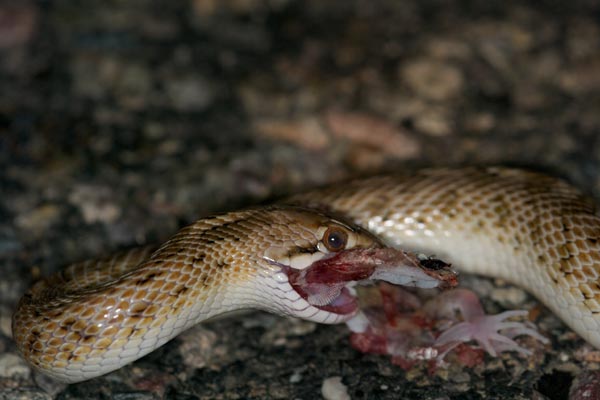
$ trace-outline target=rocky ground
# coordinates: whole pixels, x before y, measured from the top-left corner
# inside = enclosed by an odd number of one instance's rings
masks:
[[[486,306],[492,313],[507,308],[541,308],[536,324],[553,342],[527,359],[510,353],[471,369],[455,366],[429,374],[424,366],[403,371],[384,357],[359,354],[349,346],[346,327],[323,326],[261,314],[214,322],[192,330],[129,367],[86,383],[63,387],[35,377],[17,355],[11,339],[10,316],[20,296],[34,280],[72,262],[140,244],[158,242],[201,215],[255,203],[317,185],[384,170],[405,170],[421,166],[506,164],[530,167],[562,176],[600,200],[600,3],[591,0],[543,1],[336,0],[237,0],[44,2],[0,2],[0,399],[230,399],[311,399],[319,397],[325,377],[340,377],[352,399],[564,399],[573,378],[584,370],[600,369],[600,356],[532,298],[505,283],[468,276],[466,282],[486,294]]]

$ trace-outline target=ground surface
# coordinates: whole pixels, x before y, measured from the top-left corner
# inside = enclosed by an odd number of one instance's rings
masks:
[[[45,399],[110,399],[317,398],[324,378],[339,375],[353,399],[493,399],[565,398],[571,379],[584,369],[600,369],[597,355],[544,308],[536,322],[553,344],[528,359],[507,355],[471,370],[455,366],[428,376],[423,367],[404,372],[384,357],[364,356],[349,348],[346,328],[322,326],[260,314],[211,323],[191,331],[138,362],[107,376],[67,387],[41,383],[52,395],[37,387],[29,370],[17,356],[10,338],[10,315],[17,301],[33,280],[70,262],[109,253],[117,249],[163,240],[183,225],[208,212],[230,209],[360,174],[435,165],[496,164],[528,166],[565,177],[598,200],[600,190],[600,5],[592,1],[394,1],[199,0],[182,2],[106,1],[0,2],[0,398]],[[517,288],[470,276],[466,281],[486,293],[488,310],[540,306]]]

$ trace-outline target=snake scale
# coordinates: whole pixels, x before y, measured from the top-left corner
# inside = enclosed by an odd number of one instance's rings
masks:
[[[35,368],[60,380],[75,383],[116,369],[148,353],[195,323],[233,310],[255,308],[325,323],[346,322],[356,310],[351,294],[342,286],[298,286],[298,271],[325,261],[339,250],[366,249],[385,245],[438,256],[461,271],[502,278],[528,290],[593,346],[600,348],[600,222],[592,202],[567,183],[549,176],[516,169],[491,167],[487,168],[430,169],[407,175],[395,174],[364,178],[300,194],[285,201],[288,205],[249,209],[204,218],[185,228],[157,249],[149,247],[118,254],[108,259],[75,264],[32,287],[23,297],[13,318],[13,336],[21,353]]]

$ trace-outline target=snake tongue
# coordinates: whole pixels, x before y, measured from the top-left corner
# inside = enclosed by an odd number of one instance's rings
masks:
[[[298,270],[291,268],[286,269],[291,286],[311,304],[324,310],[341,314],[351,313],[357,309],[356,300],[346,287],[347,283],[368,280],[382,280],[395,284],[428,288],[457,286],[456,273],[450,269],[450,265],[439,260],[421,257],[414,254],[390,248],[371,248],[365,249],[359,248],[340,252],[330,257],[315,262],[306,269]]]

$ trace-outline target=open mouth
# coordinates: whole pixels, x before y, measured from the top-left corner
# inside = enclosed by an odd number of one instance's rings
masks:
[[[357,248],[349,250],[345,250],[312,263],[309,267],[301,270],[283,266],[283,270],[287,275],[292,288],[311,305],[325,311],[343,315],[354,314],[358,308],[358,302],[352,289],[355,284],[373,280],[381,280],[394,284],[424,288],[443,288],[457,286],[457,274],[451,269],[449,264],[442,261],[390,248]]]

